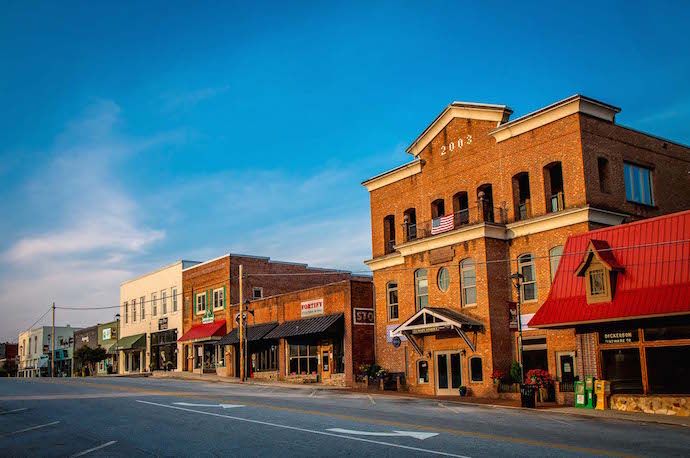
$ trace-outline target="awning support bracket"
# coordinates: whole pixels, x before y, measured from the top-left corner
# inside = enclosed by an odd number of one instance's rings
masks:
[[[472,341],[462,329],[455,326],[453,326],[453,327],[459,335],[460,335],[471,350],[472,352],[476,352],[476,348]]]
[[[407,331],[403,331],[402,333],[407,339],[416,351],[420,356],[423,356],[423,351],[420,346],[416,341],[413,336],[411,332]]]

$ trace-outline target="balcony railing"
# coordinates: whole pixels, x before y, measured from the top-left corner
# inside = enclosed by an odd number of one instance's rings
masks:
[[[395,244],[395,240],[386,240],[385,245],[385,254],[393,253],[395,250],[394,248]]]
[[[564,208],[564,196],[562,191],[551,196],[550,201],[550,212],[555,212],[562,211]]]
[[[432,220],[413,223],[403,223],[403,233],[405,238],[404,242],[422,239],[465,226],[487,222],[501,224],[506,224],[505,210],[501,208],[496,208],[486,205],[464,209]]]

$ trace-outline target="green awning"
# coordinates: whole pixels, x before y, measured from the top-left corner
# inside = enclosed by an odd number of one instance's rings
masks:
[[[111,351],[116,350],[114,351],[137,349],[146,349],[146,334],[138,334],[136,335],[121,337],[109,350]]]

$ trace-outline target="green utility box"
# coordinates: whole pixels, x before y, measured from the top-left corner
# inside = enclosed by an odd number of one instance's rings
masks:
[[[585,408],[587,404],[588,398],[588,394],[585,388],[585,382],[579,381],[575,381],[575,406],[579,408]]]

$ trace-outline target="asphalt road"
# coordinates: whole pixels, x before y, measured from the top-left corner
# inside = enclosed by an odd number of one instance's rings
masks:
[[[88,379],[0,379],[0,456],[209,456],[375,456],[379,457],[424,456],[582,456],[586,455],[685,456],[690,455],[690,430],[686,427],[642,423],[608,419],[594,419],[556,413],[445,403],[432,400],[370,395],[340,391],[215,383],[147,378],[92,378]]]

